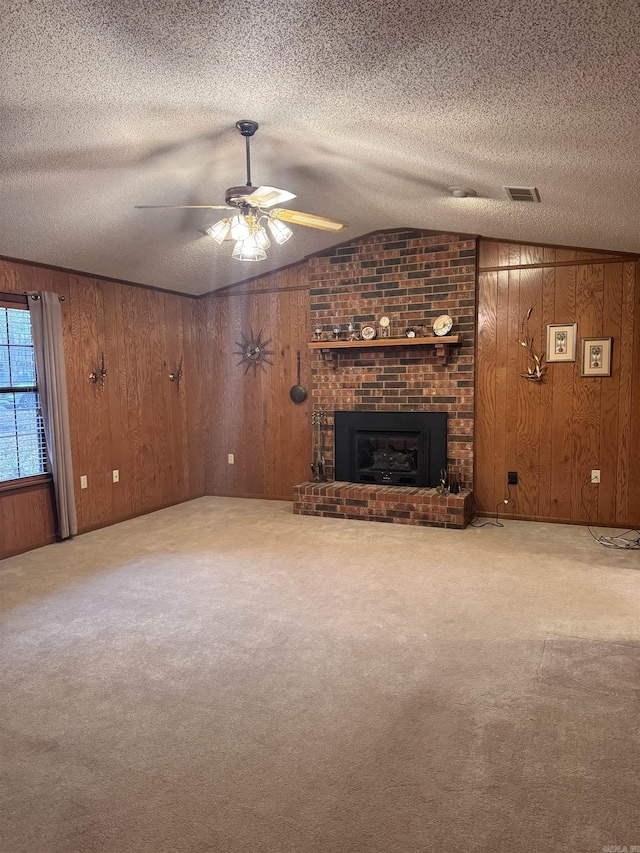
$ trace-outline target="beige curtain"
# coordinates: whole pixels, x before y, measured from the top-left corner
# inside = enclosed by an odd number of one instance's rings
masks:
[[[61,306],[58,295],[51,292],[30,292],[28,300],[31,318],[35,355],[38,391],[43,418],[48,458],[53,479],[57,511],[59,534],[63,540],[77,533],[77,521],[74,492],[65,362],[63,346]]]

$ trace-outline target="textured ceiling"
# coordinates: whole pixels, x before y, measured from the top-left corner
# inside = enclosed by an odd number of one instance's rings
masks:
[[[640,6],[636,0],[478,0],[356,2],[304,0],[170,0],[4,0],[2,15],[0,165],[0,254],[191,293],[203,293],[292,262],[339,241],[379,229],[410,226],[531,241],[640,252]],[[198,230],[219,218],[215,212],[139,211],[134,204],[223,204],[225,187],[244,183],[244,142],[233,125],[242,117],[261,122],[252,148],[254,181],[295,191],[293,208],[347,221],[349,228],[337,235],[294,226],[294,236],[284,247],[272,246],[267,261],[251,264],[232,260],[230,244],[220,247]],[[542,204],[510,203],[503,185],[538,186]],[[473,187],[479,197],[454,200],[446,191],[451,184]]]

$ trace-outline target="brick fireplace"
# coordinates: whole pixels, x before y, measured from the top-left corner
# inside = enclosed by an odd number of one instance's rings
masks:
[[[455,473],[464,490],[459,494],[433,499],[433,489],[400,489],[390,493],[391,486],[366,486],[352,483],[302,484],[295,489],[294,512],[333,515],[338,505],[343,513],[347,505],[339,492],[360,492],[356,501],[378,503],[345,515],[382,520],[380,503],[394,513],[393,504],[411,503],[413,507],[396,511],[409,517],[388,515],[384,520],[463,527],[469,514],[470,494],[473,487],[473,454],[476,239],[406,229],[391,233],[374,234],[309,259],[311,329],[318,323],[329,331],[337,320],[343,327],[352,320],[358,327],[375,322],[383,315],[390,317],[390,337],[397,339],[398,346],[339,350],[338,358],[324,358],[320,351],[312,354],[312,398],[314,411],[325,413],[327,423],[322,437],[327,476],[334,480],[334,448],[333,415],[335,411],[447,412],[448,419],[447,455],[449,471]],[[451,347],[446,365],[433,345],[401,345],[406,327],[425,325],[430,335],[433,319],[446,312],[455,320],[452,332],[461,335],[461,345]],[[320,490],[335,504],[314,500]]]

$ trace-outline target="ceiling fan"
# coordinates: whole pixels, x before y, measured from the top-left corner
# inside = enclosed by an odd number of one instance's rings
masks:
[[[136,209],[187,209],[236,210],[233,215],[222,219],[205,231],[219,244],[228,241],[235,241],[233,257],[239,260],[258,261],[266,258],[266,250],[271,244],[265,224],[278,244],[284,244],[294,233],[285,223],[289,223],[336,233],[344,228],[345,224],[327,218],[275,206],[294,199],[296,195],[288,191],[268,186],[254,187],[251,182],[250,140],[260,126],[253,120],[239,120],[235,125],[245,139],[247,180],[245,185],[228,188],[225,192],[225,205],[136,205]]]

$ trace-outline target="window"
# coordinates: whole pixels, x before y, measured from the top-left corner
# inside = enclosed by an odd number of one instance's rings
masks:
[[[0,481],[36,476],[46,472],[46,452],[43,426],[36,384],[35,362],[29,310],[25,307],[0,307]]]

